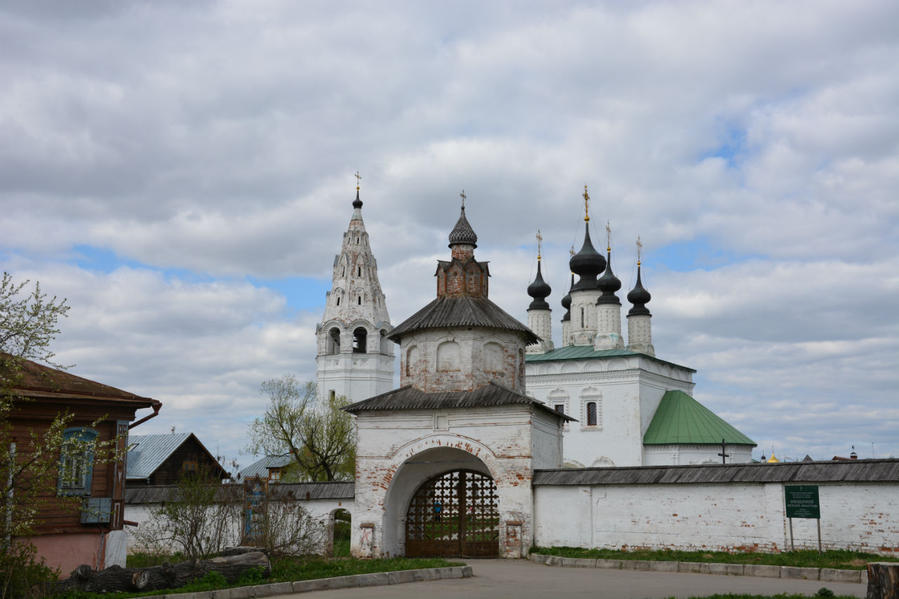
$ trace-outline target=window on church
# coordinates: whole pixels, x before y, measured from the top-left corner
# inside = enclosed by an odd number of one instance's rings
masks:
[[[336,398],[336,391],[332,389],[333,390],[329,390],[329,400],[332,402],[334,402]]]
[[[412,346],[407,350],[406,359],[406,376],[412,376],[419,360],[420,354],[419,350],[417,346]]]
[[[357,304],[361,306],[362,304],[362,297],[361,295],[357,297]]]
[[[587,426],[597,426],[597,403],[592,401],[587,403],[586,407],[587,415]]]
[[[336,300],[336,305],[339,306],[340,304],[340,297],[341,296],[337,295]]]
[[[367,335],[366,328],[360,327],[353,331],[353,353],[366,353]]]
[[[340,352],[340,330],[335,327],[329,330],[328,349],[328,354],[336,354]]]
[[[461,366],[460,353],[460,348],[457,342],[450,341],[439,344],[437,351],[437,371],[453,371],[460,370]]]
[[[585,328],[585,308],[582,306],[580,309],[580,326],[581,328]]]
[[[357,266],[357,276],[361,277],[362,273],[362,271],[361,266]]]
[[[564,404],[555,404],[554,408],[556,412],[563,414],[565,413],[565,408]]]

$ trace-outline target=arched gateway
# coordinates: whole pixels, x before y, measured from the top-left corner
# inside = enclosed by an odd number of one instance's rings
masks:
[[[405,520],[405,550],[407,556],[494,557],[499,556],[499,510],[496,484],[490,476],[471,470],[453,470],[433,477],[420,486],[411,499]]]
[[[535,468],[560,468],[562,423],[570,418],[525,394],[523,357],[525,347],[539,341],[535,334],[487,298],[489,267],[473,258],[477,240],[463,209],[449,238],[452,260],[437,263],[437,298],[391,331],[388,338],[401,344],[401,387],[344,408],[356,416],[357,448],[354,515],[351,550],[356,557],[382,557],[402,555],[523,557],[533,539],[533,500],[531,482]]]

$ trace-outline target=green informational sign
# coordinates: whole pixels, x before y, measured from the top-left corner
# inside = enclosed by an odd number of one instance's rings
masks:
[[[787,518],[807,518],[820,519],[820,510],[818,486],[814,485],[799,485],[795,486],[784,486]]]

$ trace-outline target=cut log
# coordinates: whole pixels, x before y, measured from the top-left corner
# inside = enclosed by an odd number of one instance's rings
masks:
[[[213,571],[218,572],[230,583],[236,582],[244,573],[253,568],[260,568],[265,576],[269,576],[271,571],[270,562],[264,552],[254,551],[235,555],[225,556],[195,562],[184,562],[173,565],[169,564],[138,569],[112,566],[101,571],[94,571],[79,565],[69,578],[60,584],[62,591],[75,590],[91,592],[144,591],[178,588]]]
[[[899,599],[899,563],[892,562],[874,562],[867,564],[868,583],[866,599]]]

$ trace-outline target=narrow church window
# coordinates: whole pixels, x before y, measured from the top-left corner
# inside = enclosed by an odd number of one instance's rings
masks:
[[[581,328],[585,328],[585,308],[582,306],[580,309],[580,326]]]
[[[332,403],[336,398],[336,394],[335,390],[331,389],[333,390],[329,390],[329,399]]]
[[[353,331],[353,353],[366,353],[367,331],[362,326]]]
[[[596,402],[587,402],[587,426],[597,426],[597,407]]]
[[[329,330],[328,353],[331,354],[335,354],[340,352],[340,332],[338,328],[335,327]]]
[[[357,304],[361,306],[362,304],[362,297],[360,294],[357,299]]]
[[[362,271],[361,266],[357,266],[357,276],[361,277],[362,275]]]
[[[336,300],[336,305],[339,306],[340,304],[340,299],[341,299],[339,295],[337,295]]]

